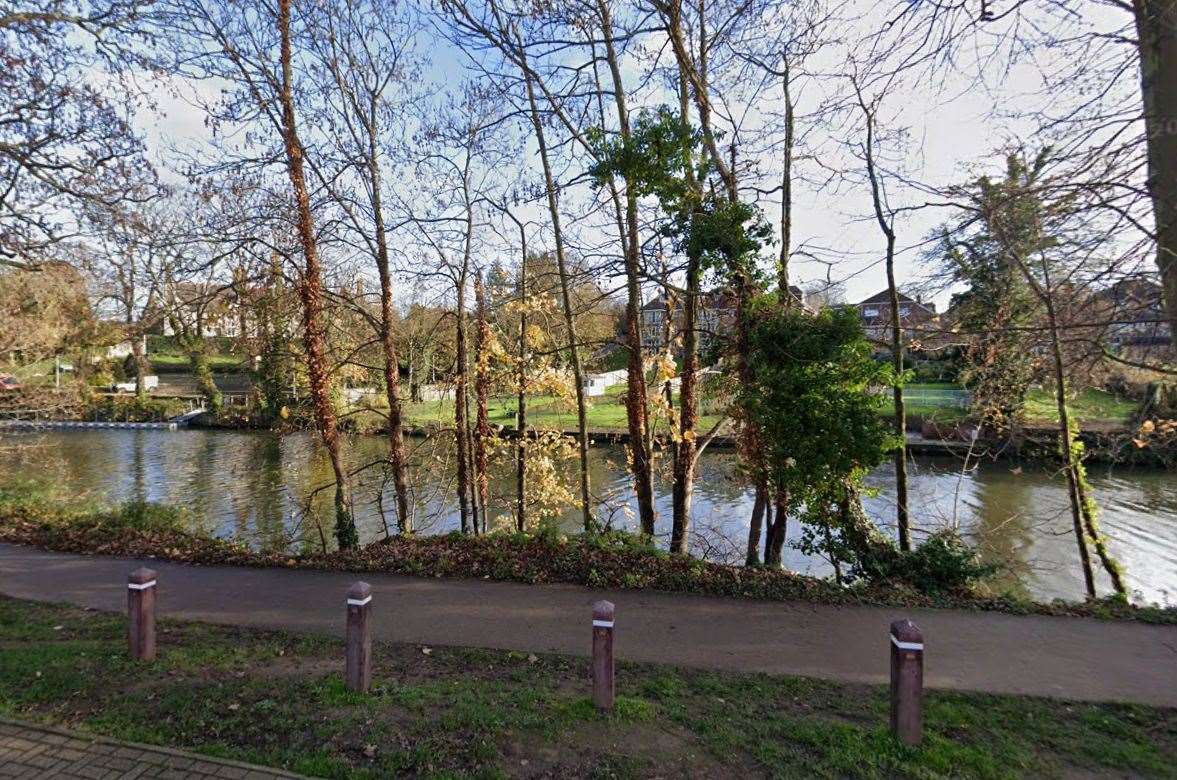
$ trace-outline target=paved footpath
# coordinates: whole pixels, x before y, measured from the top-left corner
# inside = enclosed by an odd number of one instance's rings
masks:
[[[1177,627],[1067,617],[1023,616],[953,610],[854,607],[702,597],[629,590],[595,590],[569,585],[530,585],[479,580],[431,579],[375,574],[205,566],[48,552],[0,543],[0,592],[19,598],[69,603],[107,610],[125,610],[127,572],[145,563],[158,571],[160,616],[235,625],[343,635],[345,590],[358,578],[372,584],[374,637],[378,640],[586,655],[589,649],[591,602],[605,597],[617,605],[616,653],[619,659],[741,671],[799,675],[855,682],[881,683],[889,679],[889,622],[911,617],[925,636],[925,682],[932,687],[1103,701],[1122,701],[1177,707]]]
[[[207,757],[168,748],[131,743],[0,718],[0,778],[61,778],[65,780],[145,780],[149,778],[163,780],[271,780],[279,778],[297,778],[301,776],[277,770]]]

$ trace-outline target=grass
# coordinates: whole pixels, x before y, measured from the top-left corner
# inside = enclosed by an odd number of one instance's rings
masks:
[[[575,399],[564,399],[553,396],[529,396],[527,400],[528,427],[574,431],[578,427]],[[623,401],[626,385],[616,385],[607,389],[604,395],[588,398],[587,423],[590,430],[611,433],[628,431],[626,411]],[[421,426],[438,425],[452,426],[454,419],[453,403],[450,399],[407,404],[405,412],[406,424]],[[494,396],[487,401],[490,424],[513,429],[515,425],[517,402],[516,396]],[[698,427],[706,432],[719,420],[718,416],[704,414]],[[658,427],[664,430],[664,423]]]
[[[1136,413],[1140,406],[1138,401],[1122,397],[1104,390],[1088,388],[1069,400],[1069,410],[1081,422],[1127,422]],[[1025,410],[1027,421],[1058,423],[1057,405],[1053,390],[1034,388],[1027,394]]]
[[[1039,777],[1094,773],[1177,778],[1177,714],[1175,710],[933,691],[926,696],[924,745],[903,748],[887,732],[887,691],[881,686],[848,685],[807,679],[680,669],[655,665],[618,664],[618,705],[611,715],[598,715],[589,701],[585,660],[556,655],[375,643],[372,691],[368,696],[347,692],[340,681],[342,654],[339,639],[161,621],[157,662],[138,666],[126,658],[123,616],[0,598],[0,714],[331,777],[377,777],[397,774],[431,777],[568,776],[581,777]]]
[[[157,352],[147,355],[154,371],[166,373],[186,372],[190,370],[191,366],[188,354],[178,353]],[[209,355],[207,358],[210,369],[214,372],[229,372],[245,370],[242,362],[239,356],[227,355]]]
[[[956,422],[966,418],[969,410],[960,406],[956,392],[961,388],[953,383],[919,383],[907,385],[905,389],[906,413],[910,416],[917,416],[944,422]],[[1070,400],[1071,413],[1081,422],[1096,423],[1127,423],[1139,408],[1139,402],[1101,389],[1088,388]],[[1025,408],[1025,421],[1032,424],[1058,423],[1057,407],[1053,391],[1047,389],[1033,388],[1027,394]],[[879,406],[880,413],[889,415],[892,408],[890,394],[880,397]]]

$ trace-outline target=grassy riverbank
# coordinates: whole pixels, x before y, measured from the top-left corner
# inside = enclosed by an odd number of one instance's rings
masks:
[[[578,423],[575,400],[551,396],[529,396],[527,400],[528,426],[532,428],[576,431]],[[619,433],[628,431],[626,411],[624,403],[625,385],[615,385],[600,396],[588,398],[587,423],[590,431],[604,433]],[[424,427],[431,426],[453,427],[454,422],[454,406],[452,400],[433,400],[406,404],[405,424]],[[496,396],[488,399],[488,415],[491,425],[514,429],[516,421],[517,401],[516,396]],[[703,414],[699,426],[705,432],[722,419],[719,415]],[[665,433],[665,420],[657,425],[658,432]]]
[[[1137,607],[1114,599],[1080,603],[1066,602],[1039,603],[988,593],[979,588],[937,588],[935,582],[936,550],[928,560],[911,559],[905,579],[861,580],[850,586],[774,568],[731,566],[667,554],[634,536],[618,532],[566,537],[550,533],[486,535],[396,536],[349,551],[312,552],[258,551],[236,541],[217,538],[188,530],[196,525],[183,509],[137,502],[119,507],[64,504],[27,489],[0,491],[0,540],[66,552],[151,557],[193,563],[392,573],[434,577],[474,577],[528,583],[566,583],[602,588],[621,588],[756,599],[846,604],[972,609],[1020,614],[1071,615],[1177,624],[1177,608]]]
[[[686,670],[663,666],[620,663],[618,671],[618,704],[614,715],[597,715],[589,699],[584,658],[385,643],[374,644],[373,692],[363,697],[342,688],[340,639],[160,621],[160,659],[143,666],[126,659],[123,616],[0,598],[0,714],[331,777],[374,777],[398,774],[433,777],[677,777],[784,776],[875,777],[1031,777],[1105,774],[1174,778],[1177,764],[1177,711],[1137,706],[1101,705],[1016,697],[932,692],[926,698],[924,745],[916,749],[900,746],[887,732],[887,694],[882,686],[848,685],[796,678]]]
[[[960,386],[950,383],[922,383],[907,386],[907,415],[947,423],[960,421],[968,417],[968,409],[959,405]],[[1080,423],[1097,423],[1103,425],[1127,425],[1139,407],[1140,402],[1098,389],[1086,389],[1071,400],[1070,410]],[[590,431],[604,433],[625,432],[627,427],[623,384],[608,389],[604,395],[591,398],[586,417]],[[574,431],[578,425],[574,401],[550,396],[528,398],[528,425],[537,428]],[[453,425],[454,413],[452,400],[437,400],[406,404],[405,424],[423,427]],[[1036,387],[1027,393],[1025,422],[1029,425],[1057,424],[1058,415],[1053,392]],[[514,396],[499,396],[489,399],[488,409],[491,425],[514,428],[517,405]],[[706,432],[722,418],[716,414],[703,414],[699,427]],[[889,416],[892,412],[890,395],[880,396],[878,407],[880,415]],[[372,415],[374,426],[384,425],[383,417]]]

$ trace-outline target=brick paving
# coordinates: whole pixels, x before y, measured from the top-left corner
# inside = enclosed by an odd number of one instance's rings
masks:
[[[302,777],[288,772],[202,756],[168,748],[126,742],[0,718],[0,778],[62,778],[68,780],[163,779],[172,780],[265,780]]]

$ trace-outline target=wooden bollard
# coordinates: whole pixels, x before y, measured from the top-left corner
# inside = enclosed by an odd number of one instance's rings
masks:
[[[603,600],[593,604],[592,672],[593,682],[593,702],[598,710],[604,712],[612,710],[615,696],[615,669],[613,649],[615,607],[613,603]]]
[[[891,698],[890,723],[893,734],[906,745],[918,745],[922,738],[922,696],[924,643],[922,634],[914,623],[906,619],[893,622],[890,628],[891,660]]]
[[[157,571],[142,567],[128,574],[128,641],[131,657],[137,660],[152,661],[156,656],[155,610],[157,585]]]
[[[371,682],[371,638],[369,621],[370,605],[372,599],[370,584],[361,581],[353,584],[347,594],[346,657],[345,682],[349,690],[365,693],[369,690]]]

